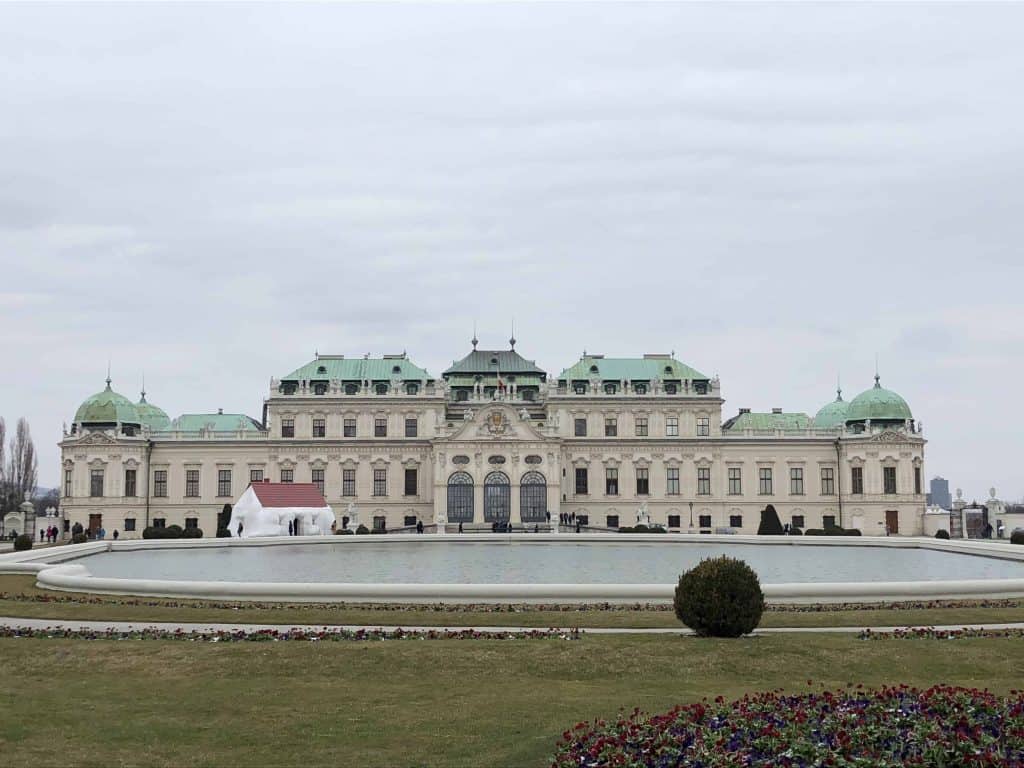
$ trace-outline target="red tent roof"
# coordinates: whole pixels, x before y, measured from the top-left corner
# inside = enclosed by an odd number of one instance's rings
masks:
[[[310,483],[253,483],[251,486],[263,507],[278,508],[296,507],[301,508],[315,508],[328,506],[317,485]]]

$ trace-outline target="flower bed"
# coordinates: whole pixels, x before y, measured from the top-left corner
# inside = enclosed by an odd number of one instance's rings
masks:
[[[433,629],[429,630],[379,629],[360,629],[356,630],[336,629],[327,630],[283,629],[186,631],[149,628],[122,630],[113,628],[101,629],[75,629],[59,627],[38,628],[16,627],[0,627],[0,638],[70,639],[83,640],[171,640],[201,642],[365,641],[406,640],[542,640],[552,639],[573,640],[580,637],[578,630],[531,630],[514,632],[502,631]]]
[[[909,627],[885,631],[879,631],[868,629],[862,630],[858,637],[864,640],[907,639],[933,639],[948,640],[978,638],[1011,638],[1024,639],[1024,629],[1018,627],[1002,628],[979,628],[937,629],[933,627]]]
[[[580,723],[562,735],[551,768],[699,766],[703,768],[790,766],[828,766],[886,768],[900,766],[1024,766],[1024,692],[1014,691],[1006,698],[975,689],[940,686],[922,690],[901,686],[873,690],[853,685],[845,690],[787,695],[777,691],[750,695],[728,704],[722,698],[678,707],[662,715],[650,716],[636,711],[613,722]]]

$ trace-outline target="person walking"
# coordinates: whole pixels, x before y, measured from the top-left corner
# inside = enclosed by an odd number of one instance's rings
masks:
[[[422,520],[418,520],[416,526],[416,532],[419,534],[423,534],[424,530],[424,526]]]
[[[119,537],[119,533],[118,529],[115,529],[113,533],[113,538],[116,542],[117,541]]]
[[[463,523],[460,521],[458,525],[458,533],[461,534],[463,533]]]

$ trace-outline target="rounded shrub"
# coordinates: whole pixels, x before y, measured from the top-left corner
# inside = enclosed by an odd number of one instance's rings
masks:
[[[218,538],[227,538],[231,537],[230,530],[226,527],[221,527],[217,529],[216,536]]]
[[[143,529],[142,536],[143,539],[153,539],[160,538],[160,529],[155,528],[151,526],[148,526]]]
[[[353,531],[347,528],[343,528],[335,531],[335,535],[353,535]]]
[[[182,538],[184,531],[182,527],[176,524],[164,527],[162,538],[174,539],[177,538]]]
[[[940,539],[949,540],[950,536],[949,532],[943,529],[939,529],[935,534],[935,539]]]
[[[1011,534],[1010,543],[1024,545],[1024,530],[1016,530]]]
[[[16,537],[14,541],[14,551],[24,551],[31,550],[33,546],[33,538],[27,534],[21,534]]]
[[[361,535],[366,535],[370,533],[369,529],[364,525],[360,524],[356,530],[356,534]]]
[[[704,560],[681,576],[675,592],[674,603],[675,612],[680,621],[700,636],[711,637],[739,637],[753,631],[759,624],[764,608],[764,597],[756,573],[742,560],[723,556]]]
[[[87,535],[83,532],[84,533],[77,533],[72,536],[71,543],[76,544],[87,543],[88,539]]]
[[[203,533],[202,529],[198,528],[188,528],[183,530],[181,538],[196,539],[203,537]]]

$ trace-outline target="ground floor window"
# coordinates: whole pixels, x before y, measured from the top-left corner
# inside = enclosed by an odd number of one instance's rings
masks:
[[[198,518],[194,517],[186,517],[185,520],[185,529],[198,529]]]
[[[374,516],[373,521],[373,529],[378,531],[382,531],[386,530],[386,516]]]
[[[125,518],[124,523],[124,530],[127,532],[132,532],[136,530],[136,518]]]
[[[710,528],[712,524],[711,519],[711,515],[699,515],[699,526],[702,528]]]
[[[805,519],[803,515],[793,515],[792,518],[792,526],[798,528],[803,529],[805,526]]]
[[[730,527],[737,528],[741,528],[743,523],[742,522],[742,515],[731,515],[729,519],[730,523]]]
[[[618,515],[610,515],[606,517],[606,526],[609,528],[619,528],[619,519]]]
[[[406,515],[403,519],[403,527],[414,527],[417,523],[417,517],[415,516]]]
[[[836,527],[836,517],[833,515],[824,515],[823,518],[823,528],[829,528]]]
[[[576,518],[578,523],[582,526],[589,525],[589,516],[584,514],[585,515],[577,515]]]
[[[668,528],[680,528],[680,515],[668,515]]]
[[[152,528],[166,528],[166,518],[154,518],[152,522]]]
[[[472,477],[466,472],[456,472],[449,478],[447,490],[447,520],[452,523],[465,522],[472,522],[474,513],[474,485]]]

